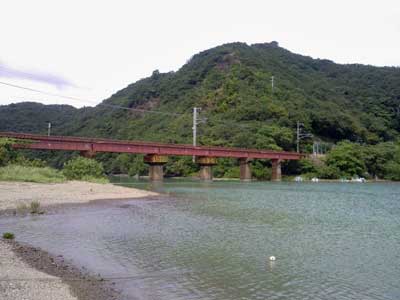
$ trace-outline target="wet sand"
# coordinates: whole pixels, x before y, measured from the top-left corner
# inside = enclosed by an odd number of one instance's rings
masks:
[[[106,300],[117,299],[119,294],[112,287],[112,283],[104,281],[101,277],[97,277],[89,275],[67,263],[61,256],[55,257],[44,251],[13,241],[8,241],[0,240],[0,299],[9,300],[21,299],[38,300]]]

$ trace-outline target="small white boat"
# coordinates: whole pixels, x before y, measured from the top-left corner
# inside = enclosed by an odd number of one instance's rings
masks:
[[[294,182],[302,182],[303,180],[304,179],[300,176],[296,176],[294,180],[296,181]]]
[[[351,181],[352,182],[365,183],[366,181],[366,179],[362,177],[358,178],[352,178]]]

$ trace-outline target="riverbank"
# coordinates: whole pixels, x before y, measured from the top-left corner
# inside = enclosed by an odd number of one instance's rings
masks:
[[[0,299],[9,300],[19,299],[40,300],[101,300],[116,299],[117,293],[100,278],[85,273],[68,263],[64,261],[62,257],[55,257],[44,251],[13,241],[0,240]],[[159,195],[153,192],[117,186],[112,184],[102,184],[78,181],[71,181],[62,183],[1,182],[0,183],[0,211],[5,213],[15,211],[22,207],[28,207],[33,202],[39,202],[42,208],[71,204],[82,204],[97,200],[130,199],[141,198]]]
[[[157,193],[148,191],[118,186],[111,184],[102,184],[79,181],[70,181],[63,183],[48,184],[25,182],[0,182],[0,210],[12,210],[24,205],[29,206],[32,201],[38,201],[42,207],[47,206],[61,204],[71,204],[86,203],[95,200],[110,199],[125,199],[140,198],[157,195]]]
[[[66,263],[61,256],[55,257],[44,251],[12,241],[8,241],[0,240],[0,299],[7,300],[23,299],[36,300],[102,300],[117,299],[118,293],[112,288],[112,284],[104,281],[102,278],[85,274],[80,270]]]

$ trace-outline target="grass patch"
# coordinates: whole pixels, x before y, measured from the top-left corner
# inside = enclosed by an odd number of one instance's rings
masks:
[[[9,239],[11,240],[15,238],[14,234],[9,232],[5,232],[4,234],[3,232],[3,239]]]
[[[19,181],[24,182],[47,183],[59,183],[66,182],[67,179],[63,172],[49,167],[44,167],[24,166],[12,164],[0,168],[0,181]],[[109,182],[108,178],[103,176],[97,177],[89,175],[85,175],[74,180],[84,181],[103,184]]]
[[[0,168],[0,181],[22,181],[26,182],[49,183],[56,183],[65,182],[66,180],[65,176],[58,170],[47,167],[42,168],[38,167],[31,167],[16,165],[10,165]]]
[[[30,205],[30,213],[33,214],[42,214],[45,212],[41,210],[40,202],[38,201],[32,201]]]

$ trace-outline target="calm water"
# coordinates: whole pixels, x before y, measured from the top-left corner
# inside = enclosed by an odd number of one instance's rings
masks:
[[[117,287],[122,289],[127,299],[268,299],[400,299],[400,185],[395,184],[305,183],[255,183],[221,182],[208,183],[194,182],[165,182],[162,186],[154,187],[173,196],[171,200],[137,201],[120,201],[81,208],[71,208],[62,213],[35,217],[0,219],[1,231],[9,230],[15,232],[18,239],[43,248],[55,254],[62,254],[76,263],[104,276],[116,278]],[[148,183],[136,183],[136,187],[149,188]],[[278,258],[274,263],[267,260],[272,254]]]

